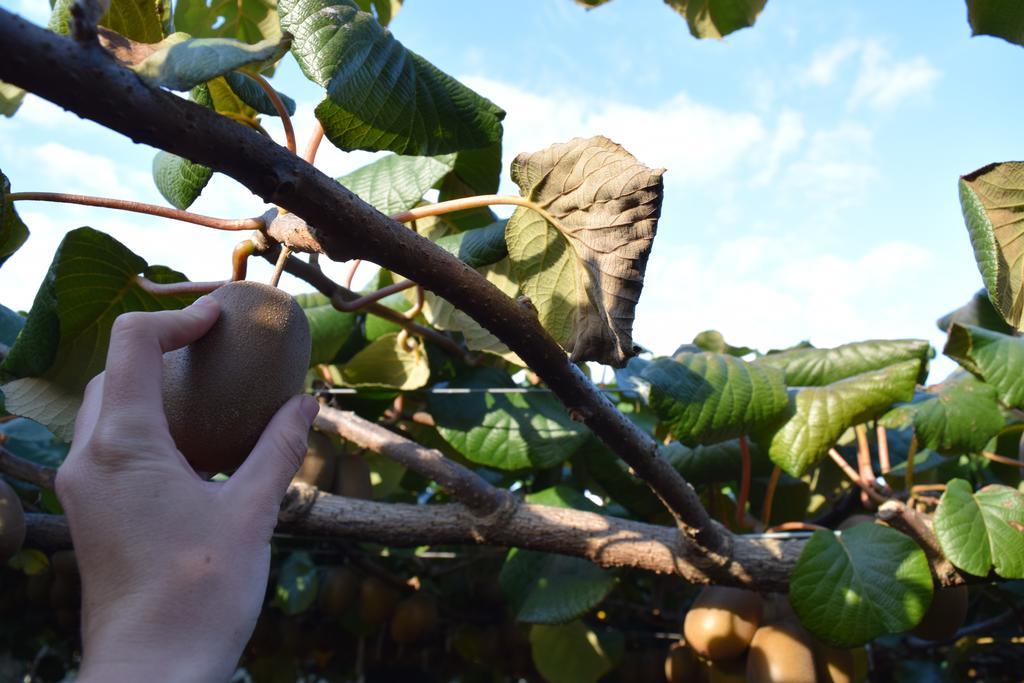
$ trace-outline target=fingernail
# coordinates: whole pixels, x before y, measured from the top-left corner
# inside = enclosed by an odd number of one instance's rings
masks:
[[[319,402],[311,396],[307,395],[301,399],[300,410],[311,425],[318,414],[320,407]]]

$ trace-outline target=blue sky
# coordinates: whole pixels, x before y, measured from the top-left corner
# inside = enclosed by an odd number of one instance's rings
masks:
[[[599,132],[620,143],[648,165],[665,167],[665,203],[636,323],[636,341],[664,354],[705,328],[719,328],[732,343],[771,348],[807,339],[820,346],[880,337],[923,337],[942,348],[934,318],[965,301],[981,285],[958,206],[956,177],[990,162],[1022,158],[1019,117],[1024,99],[1018,81],[1024,50],[992,37],[971,38],[963,0],[823,2],[808,0],[770,0],[756,26],[715,42],[691,39],[684,21],[658,0],[617,0],[589,12],[569,0],[525,0],[515,3],[450,0],[408,0],[391,27],[400,41],[507,109],[504,192],[517,192],[506,176],[508,163],[516,153]],[[17,191],[70,191],[162,202],[148,175],[153,151],[31,97],[13,120],[0,120],[0,165]],[[170,222],[95,209],[34,203],[18,205],[34,236],[0,271],[0,301],[27,309],[62,234],[83,224],[108,231],[151,262],[172,265],[195,279],[221,279],[228,273],[230,248],[239,237]],[[222,216],[259,215],[263,204],[230,179],[217,178],[192,210]],[[320,94],[289,58],[274,83],[300,103],[295,123],[301,141],[306,137]],[[338,176],[373,157],[324,149],[320,166]],[[45,24],[47,0],[0,0],[0,4]],[[303,283],[287,281],[293,292],[309,289]],[[952,366],[944,361],[935,367],[940,376]],[[261,266],[251,277],[268,276]]]

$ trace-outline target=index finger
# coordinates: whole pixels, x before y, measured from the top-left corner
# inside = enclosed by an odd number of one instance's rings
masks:
[[[105,373],[103,397],[103,413],[107,415],[132,411],[159,409],[159,414],[163,416],[162,391],[163,354],[186,345],[202,337],[212,326],[220,315],[220,307],[214,298],[203,297],[194,304],[182,310],[151,312],[135,312],[123,314],[116,319],[112,328]]]

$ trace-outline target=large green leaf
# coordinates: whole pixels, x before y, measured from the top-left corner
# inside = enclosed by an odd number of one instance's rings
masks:
[[[648,169],[622,147],[602,136],[557,144],[533,154],[521,154],[513,161],[511,175],[523,195],[544,209],[544,214],[524,207],[517,208],[505,229],[509,255],[516,278],[538,312],[540,322],[569,352],[573,361],[596,361],[619,368],[638,352],[632,341],[632,327],[647,262],[661,210],[663,170]]]
[[[1000,401],[1009,407],[1020,408],[1024,406],[1024,339],[977,327],[954,324],[950,327],[948,338],[943,352],[996,390]]]
[[[19,457],[29,460],[42,466],[56,468],[64,461],[69,449],[69,445],[58,439],[42,425],[35,421],[20,417],[0,423],[0,433],[3,437],[3,446]]]
[[[737,437],[753,431],[778,417],[788,406],[788,397],[781,370],[749,363],[732,356],[712,353],[689,353],[670,358],[657,358],[645,366],[639,377],[650,383],[649,403],[659,419],[666,423],[675,437],[687,444],[710,443]]]
[[[455,161],[454,153],[433,157],[389,155],[379,159],[348,174],[338,178],[338,182],[385,215],[392,215],[409,210],[421,202],[425,193],[432,188],[453,169]]]
[[[19,313],[0,304],[0,343],[8,347],[12,346],[25,323],[25,318]]]
[[[147,266],[146,262],[111,237],[90,228],[79,228],[68,233],[58,248],[45,279],[37,294],[24,328],[0,369],[7,383],[2,386],[7,411],[39,421],[61,438],[69,440],[84,387],[90,379],[104,368],[111,327],[115,318],[123,312],[182,308],[196,298],[150,294],[139,287],[135,278],[140,273],[151,280],[162,283],[184,281],[184,275],[160,266]]]
[[[588,430],[570,419],[563,406],[552,395],[545,393],[486,393],[479,390],[491,388],[515,388],[507,373],[491,368],[481,368],[450,384],[451,388],[469,390],[466,394],[430,394],[428,405],[442,436],[460,453],[473,462],[503,470],[538,469],[552,467],[564,461],[586,440]]]
[[[1011,326],[1020,330],[1024,301],[1024,222],[1024,162],[1007,162],[991,164],[961,178],[959,183],[961,206],[977,263],[990,298],[995,308]]]
[[[660,448],[660,454],[689,482],[696,485],[714,482],[725,482],[738,480],[742,470],[742,464],[739,439],[732,439],[709,445],[700,445],[690,448],[676,441],[670,442]],[[754,442],[748,442],[753,476],[768,475],[774,466],[766,452]]]
[[[487,146],[500,140],[504,115],[502,110],[401,45],[370,13],[360,11],[354,0],[281,0],[281,27],[296,36],[292,51],[307,77],[325,88],[327,96],[316,108],[316,114],[331,142],[342,149],[389,150],[400,154],[433,155]]]
[[[924,381],[931,347],[926,340],[874,340],[850,343],[829,349],[799,348],[771,354],[758,358],[755,363],[781,368],[785,375],[785,382],[790,386],[821,386],[862,373],[883,368],[911,359],[918,359],[921,367],[918,381]]]
[[[329,298],[319,293],[296,295],[296,300],[306,315],[309,324],[312,343],[310,365],[315,365],[332,362],[351,337],[359,332],[359,316],[355,313],[339,311],[333,307]]]
[[[160,10],[166,3],[155,0],[110,0],[108,11],[100,19],[98,24],[128,39],[143,43],[157,43],[164,37],[164,25]],[[70,34],[71,8],[75,0],[51,0],[52,11],[48,24],[50,30],[63,35]],[[199,4],[185,1],[178,4],[190,5]]]
[[[11,188],[7,176],[0,172],[0,266],[4,263],[10,256],[22,246],[29,236],[29,230],[19,216],[12,201],[7,198]]]
[[[179,0],[175,5],[174,22],[176,29],[198,37],[222,37],[235,38],[248,43],[256,43],[266,39],[279,39],[281,35],[277,9],[277,0],[221,0],[183,1]]]
[[[26,93],[24,90],[16,86],[0,81],[0,115],[7,117],[12,117],[20,107]]]
[[[347,361],[341,369],[341,378],[347,386],[383,387],[409,391],[423,387],[428,382],[430,375],[430,367],[422,344],[417,345],[410,351],[400,344],[398,333],[387,333],[377,338]]]
[[[692,35],[697,38],[721,38],[737,30],[752,26],[768,0],[665,0],[665,2],[685,18]]]
[[[232,91],[247,105],[261,114],[278,117],[279,113],[268,95],[255,79],[243,71],[234,71],[224,74],[224,78]],[[296,104],[293,99],[282,93],[276,91],[286,111],[290,116],[294,116],[296,111]]]
[[[705,351],[740,357],[753,353],[754,349],[745,346],[737,347],[733,346],[726,341],[723,334],[716,330],[706,330],[697,334],[693,339],[692,344]]]
[[[615,573],[582,558],[512,548],[508,554],[499,578],[502,589],[509,601],[516,620],[523,622],[551,624],[564,623],[582,616],[602,602],[615,585]],[[528,495],[525,500],[530,503],[600,512],[599,508],[577,491],[565,486],[559,486]]]
[[[1016,0],[966,0],[968,11],[968,20],[971,26],[973,35],[989,35],[1001,38],[1018,45],[1024,45],[1024,5]]]
[[[906,410],[921,448],[934,450],[943,454],[975,453],[984,449],[989,441],[997,435],[1006,422],[994,389],[965,372],[961,375],[929,388],[918,395],[913,403],[896,407],[894,411]]]
[[[436,244],[448,251],[467,264],[474,268],[480,268],[497,263],[507,256],[507,246],[505,240],[505,233],[507,221],[502,220],[486,226],[467,230],[442,237],[436,240]]]
[[[982,288],[976,292],[970,300],[962,306],[946,314],[937,320],[936,324],[943,333],[948,332],[951,325],[955,323],[965,326],[977,326],[1003,333],[1012,333],[1013,329],[994,308],[991,302],[986,289]]]
[[[888,367],[860,374],[820,387],[809,387],[791,391],[790,403],[782,423],[760,431],[757,436],[760,443],[767,448],[769,456],[782,470],[794,477],[799,477],[821,460],[844,432],[850,427],[881,416],[896,402],[909,401],[913,396],[920,365],[918,360],[908,360]]]
[[[382,26],[388,26],[394,17],[402,7],[402,0],[356,0],[361,10],[365,12],[371,12],[375,14],[378,21]]]
[[[197,199],[212,177],[214,172],[210,168],[161,150],[154,158],[152,168],[154,182],[161,195],[173,206],[184,211]]]
[[[790,585],[790,601],[802,624],[816,636],[838,647],[855,647],[886,633],[899,633],[910,629],[918,623],[931,602],[933,587],[928,561],[923,551],[908,537],[892,529],[877,524],[860,524],[837,536],[831,531],[816,531],[803,549],[791,576]]]
[[[439,184],[439,201],[443,201],[470,196],[494,194],[498,192],[502,165],[502,145],[500,140],[483,148],[462,150],[456,153],[454,168]],[[498,219],[489,207],[477,207],[469,210],[460,210],[445,217],[460,230],[486,226]]]
[[[613,665],[611,658],[596,633],[578,620],[567,624],[559,625],[536,624],[531,628],[529,638],[531,645],[533,661],[542,677],[550,683],[595,683],[611,670]]]
[[[956,567],[978,576],[986,576],[993,567],[999,576],[1009,579],[1024,579],[1024,494],[1013,488],[1000,485],[989,485],[974,493],[968,482],[962,479],[954,479],[949,482],[936,511],[934,519],[934,530],[944,554]]]
[[[299,551],[291,554],[282,564],[278,574],[278,580],[275,592],[275,602],[285,614],[292,616],[302,613],[312,606],[317,596],[319,584],[317,567],[309,552]]]

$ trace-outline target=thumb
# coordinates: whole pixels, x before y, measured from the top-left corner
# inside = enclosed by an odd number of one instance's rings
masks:
[[[247,499],[257,505],[273,504],[275,510],[283,498],[292,479],[300,467],[306,451],[309,428],[319,410],[319,403],[309,395],[300,395],[292,398],[281,407],[267,426],[249,456],[226,483],[230,495]],[[253,509],[248,504],[242,509]]]

